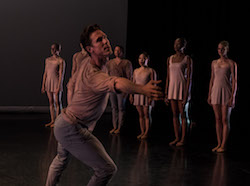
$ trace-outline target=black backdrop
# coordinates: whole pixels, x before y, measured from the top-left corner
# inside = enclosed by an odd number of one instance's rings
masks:
[[[46,57],[50,56],[50,45],[55,42],[62,43],[62,49],[61,56],[66,60],[66,71],[64,85],[63,103],[66,107],[66,84],[70,76],[72,60],[73,54],[80,50],[79,43],[79,37],[82,30],[86,25],[95,23],[99,24],[109,37],[111,44],[114,45],[119,44],[126,45],[127,17],[127,0],[93,0],[89,1],[85,0],[21,0],[0,0],[0,54],[0,107],[5,108],[11,106],[48,106],[48,99],[46,95],[41,95],[41,85],[44,68],[44,61]]]
[[[243,110],[248,112],[249,96],[245,96],[244,99],[242,94],[244,86],[248,82],[247,77],[243,78],[242,73],[247,67],[246,61],[247,57],[246,50],[248,39],[247,25],[246,24],[249,13],[243,9],[247,6],[238,1],[228,1],[224,0],[210,1],[198,1],[180,0],[176,1],[172,0],[168,1],[164,0],[158,1],[145,1],[141,2],[129,0],[128,5],[127,57],[132,61],[134,68],[138,67],[137,57],[140,51],[144,50],[149,53],[151,60],[151,67],[157,71],[159,79],[163,79],[162,87],[165,88],[166,68],[166,62],[168,57],[174,53],[173,46],[174,40],[178,37],[185,37],[188,42],[186,53],[192,57],[194,64],[192,92],[193,112],[193,116],[197,122],[201,124],[208,120],[213,124],[213,112],[211,107],[206,103],[209,85],[211,64],[212,60],[218,58],[217,49],[218,43],[222,40],[228,40],[230,44],[230,48],[229,57],[237,62],[238,66],[238,88],[236,100],[236,106],[233,110],[232,115],[232,127],[236,126],[238,132],[250,129],[250,127],[243,122],[244,116],[240,111],[240,104]],[[162,112],[171,110],[163,104],[159,103],[155,109]]]

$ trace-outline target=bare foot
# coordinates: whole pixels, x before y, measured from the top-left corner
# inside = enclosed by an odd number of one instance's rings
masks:
[[[49,127],[50,126],[55,123],[54,122],[54,121],[49,122],[51,123],[45,124],[45,127]]]
[[[144,134],[142,132],[141,134],[137,136],[137,139],[140,139]]]
[[[217,146],[211,150],[214,152],[216,152],[220,147],[220,145]]]
[[[108,133],[112,134],[116,129],[114,128]]]
[[[221,153],[225,152],[225,148],[220,147],[220,148],[217,149],[216,152]]]
[[[115,134],[119,134],[120,133],[120,129],[116,129],[114,132]]]
[[[184,141],[179,141],[176,145],[177,147],[184,146],[185,142],[184,144]]]
[[[176,139],[175,140],[169,143],[169,145],[174,145],[180,140]]]
[[[141,139],[146,139],[148,137],[147,134],[143,134],[145,135],[141,136]]]

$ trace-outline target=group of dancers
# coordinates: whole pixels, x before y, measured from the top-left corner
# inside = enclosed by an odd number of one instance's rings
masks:
[[[65,62],[60,56],[61,45],[55,44],[51,45],[51,54],[53,55],[45,60],[45,68],[42,86],[42,92],[46,92],[49,98],[51,122],[45,125],[54,127],[54,133],[58,143],[58,147],[57,154],[50,166],[46,183],[46,185],[57,185],[62,172],[69,160],[69,154],[71,154],[84,163],[92,168],[95,172],[88,184],[89,185],[106,185],[117,170],[115,163],[111,159],[98,139],[91,133],[106,107],[109,97],[111,102],[113,129],[109,132],[118,134],[124,122],[125,108],[125,103],[128,96],[130,101],[134,105],[135,105],[139,115],[139,120],[141,132],[137,137],[139,139],[146,139],[148,135],[151,118],[151,108],[154,104],[154,100],[164,100],[167,105],[171,105],[173,116],[173,120],[175,139],[168,144],[172,145],[181,146],[185,145],[187,126],[186,121],[185,108],[191,97],[190,93],[192,77],[192,60],[190,56],[185,55],[184,51],[187,43],[184,38],[177,38],[174,43],[175,54],[169,57],[167,61],[167,76],[166,80],[165,95],[158,85],[162,80],[157,80],[155,69],[149,67],[149,56],[146,52],[142,52],[139,56],[138,61],[140,67],[133,71],[132,65],[130,61],[123,58],[124,50],[122,46],[116,46],[114,50],[115,59],[108,60],[112,50],[107,36],[98,25],[91,25],[85,28],[80,38],[80,45],[82,50],[73,56],[72,75],[67,85],[67,96],[68,106],[64,109],[60,115],[62,86],[65,66]],[[226,148],[226,144],[229,132],[229,119],[231,110],[234,106],[237,86],[237,66],[235,62],[228,58],[229,44],[227,41],[223,41],[218,44],[218,49],[219,59],[212,61],[211,68],[211,78],[209,87],[208,102],[213,108],[216,121],[217,146],[211,151],[224,152]],[[181,123],[181,137],[179,133],[180,121]]]

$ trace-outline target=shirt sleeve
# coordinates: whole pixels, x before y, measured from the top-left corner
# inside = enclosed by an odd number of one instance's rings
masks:
[[[128,59],[126,69],[126,73],[127,79],[132,80],[133,70],[132,64]]]
[[[116,80],[120,77],[111,76],[104,72],[99,70],[93,70],[88,78],[88,85],[92,90],[92,91],[100,93],[105,93],[110,92],[119,93],[115,88]]]

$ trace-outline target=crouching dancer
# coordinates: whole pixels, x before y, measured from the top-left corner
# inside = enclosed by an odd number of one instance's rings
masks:
[[[81,42],[85,50],[89,53],[90,57],[86,58],[82,64],[77,76],[76,83],[79,88],[73,95],[72,101],[57,119],[54,128],[54,134],[58,142],[58,147],[56,156],[50,165],[46,182],[46,186],[53,186],[57,184],[61,175],[67,164],[70,154],[72,155],[94,170],[94,174],[88,183],[88,186],[100,186],[107,185],[110,180],[115,173],[117,169],[116,165],[107,153],[100,141],[88,130],[89,127],[93,127],[104,112],[108,101],[108,93],[112,92],[117,93],[122,93],[135,94],[133,93],[143,94],[155,100],[160,100],[163,96],[160,87],[154,85],[162,81],[151,81],[144,86],[135,84],[127,79],[118,77],[110,76],[103,71],[108,57],[112,52],[111,46],[106,34],[102,31],[98,25],[92,25],[85,28],[82,34],[82,40]]]

